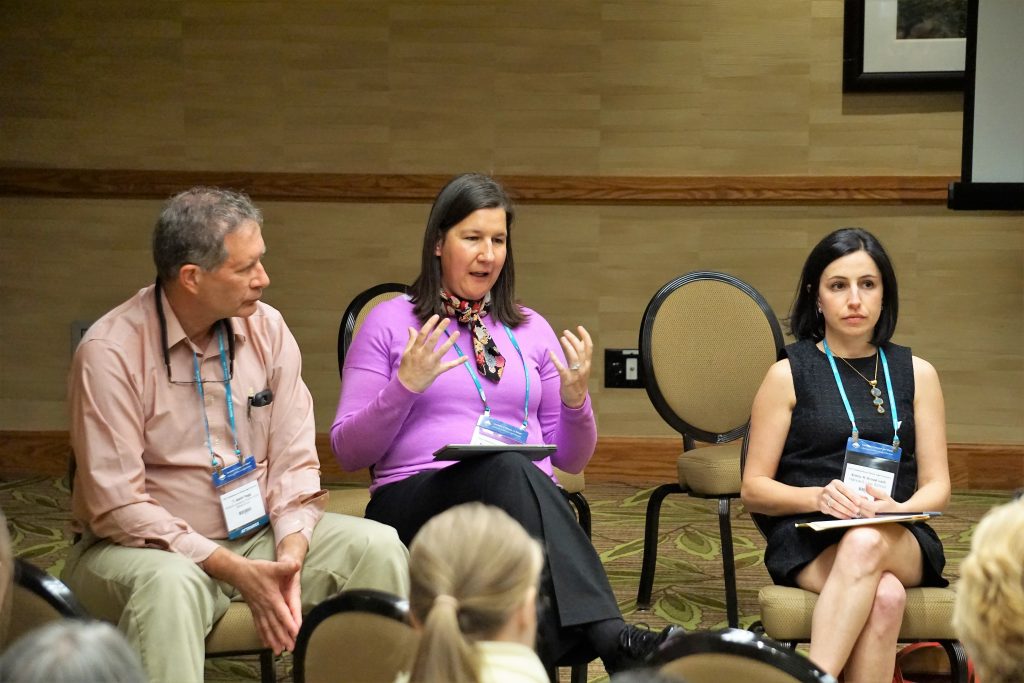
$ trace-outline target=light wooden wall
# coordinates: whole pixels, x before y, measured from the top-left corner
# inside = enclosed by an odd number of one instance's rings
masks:
[[[958,93],[841,95],[842,0],[418,0],[322,0],[238,1],[40,0],[5,4],[0,30],[1,165],[99,168],[424,173],[470,170],[549,175],[944,175],[959,173],[962,96]]]
[[[960,169],[960,94],[840,94],[842,0],[736,0],[475,2],[140,2],[117,0],[72,2],[7,3],[0,37],[0,167],[450,174],[465,170],[554,176],[595,175],[956,175]],[[857,224],[875,231],[892,250],[900,276],[904,307],[898,338],[935,363],[945,384],[951,441],[1024,443],[1024,223],[1020,216],[951,213],[940,207],[861,204],[851,205],[732,205],[523,204],[515,235],[522,299],[559,327],[583,322],[603,347],[634,347],[643,306],[660,284],[689,269],[714,268],[730,271],[762,290],[780,315],[787,309],[802,259],[816,239],[835,226]],[[64,429],[70,320],[93,319],[152,279],[148,237],[160,203],[155,201],[0,197],[0,429]],[[283,310],[304,350],[305,375],[316,400],[318,430],[329,429],[337,396],[335,341],[338,316],[352,295],[372,282],[413,278],[427,203],[262,203],[267,217],[269,302]],[[668,435],[642,391],[600,389],[600,375],[592,382],[602,436]]]
[[[901,319],[897,339],[937,365],[945,388],[951,441],[1013,444],[1024,441],[1024,355],[1024,238],[1019,217],[953,214],[940,207],[687,207],[522,205],[514,237],[521,299],[544,314],[558,330],[581,322],[593,333],[598,349],[635,347],[643,308],[659,286],[686,270],[711,268],[732,272],[760,290],[780,316],[788,309],[804,257],[825,231],[844,225],[863,225],[876,232],[892,252],[901,285]],[[69,358],[68,325],[74,319],[93,319],[151,280],[148,237],[159,203],[146,201],[9,199],[0,202],[3,229],[0,244],[0,349],[3,355],[0,395],[0,429],[59,429],[65,427],[64,384]],[[272,281],[265,300],[283,310],[304,352],[304,375],[315,396],[318,430],[327,431],[333,417],[338,387],[335,348],[338,318],[350,298],[367,285],[386,280],[408,281],[414,278],[427,204],[341,204],[266,203],[267,267]],[[600,370],[592,382],[601,435],[669,435],[642,391],[602,389]]]

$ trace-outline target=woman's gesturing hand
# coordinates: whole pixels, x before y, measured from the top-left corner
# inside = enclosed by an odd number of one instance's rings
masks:
[[[398,371],[398,380],[408,389],[417,393],[423,393],[439,375],[468,361],[468,355],[453,361],[442,361],[443,356],[453,346],[460,334],[456,329],[442,344],[438,345],[438,341],[450,324],[450,318],[441,319],[436,313],[428,319],[418,331],[412,327],[408,327],[409,339],[403,352]]]
[[[554,352],[549,350],[549,354],[560,376],[560,392],[562,403],[571,408],[580,408],[584,403],[588,393],[588,386],[593,350],[593,345],[590,335],[582,326],[577,326],[578,336],[567,330],[563,331],[560,341],[569,367],[562,365]]]

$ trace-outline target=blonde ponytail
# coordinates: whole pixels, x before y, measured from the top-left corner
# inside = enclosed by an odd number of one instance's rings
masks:
[[[411,612],[421,628],[421,638],[409,683],[479,683],[480,663],[475,643],[489,639],[507,623],[537,582],[543,562],[542,546],[503,510],[478,503],[470,503],[454,507],[428,521],[416,536],[410,548]]]

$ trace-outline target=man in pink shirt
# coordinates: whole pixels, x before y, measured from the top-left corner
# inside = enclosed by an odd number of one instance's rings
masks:
[[[392,528],[364,519],[324,513],[327,493],[320,485],[311,395],[302,380],[300,350],[279,312],[259,300],[269,281],[263,262],[262,213],[242,194],[210,188],[194,188],[171,199],[158,220],[152,244],[158,279],[92,325],[76,352],[69,380],[72,443],[77,463],[72,500],[74,523],[82,538],[73,548],[62,576],[92,615],[117,623],[138,651],[151,681],[203,681],[204,638],[232,600],[246,600],[264,643],[277,653],[292,648],[304,611],[343,588],[374,588],[405,596],[408,591],[407,552]]]

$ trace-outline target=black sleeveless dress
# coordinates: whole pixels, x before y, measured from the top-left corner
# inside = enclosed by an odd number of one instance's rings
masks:
[[[847,439],[851,434],[851,426],[826,355],[810,340],[802,340],[785,347],[792,371],[796,400],[790,428],[775,479],[791,486],[821,486],[841,477]],[[826,548],[839,542],[845,530],[816,531],[794,526],[798,522],[832,518],[816,512],[782,517],[753,516],[767,538],[765,564],[775,584],[795,586],[796,575]],[[899,436],[903,450],[892,499],[902,503],[914,493],[917,481],[916,440],[913,404],[915,389],[911,352],[909,348],[887,343],[883,347],[888,363],[900,421]],[[878,383],[887,413],[879,415],[872,404],[868,383],[838,358],[836,364],[855,417],[861,438],[888,444],[893,438],[891,408],[883,370],[879,365]],[[941,575],[945,562],[941,541],[927,524],[905,524],[921,546],[923,563],[922,585],[943,587],[949,584]],[[873,355],[867,358],[848,360],[866,377],[874,379],[875,359]]]

